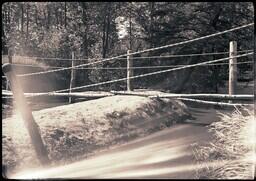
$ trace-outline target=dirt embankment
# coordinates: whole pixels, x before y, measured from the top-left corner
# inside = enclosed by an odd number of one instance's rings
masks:
[[[99,150],[105,149],[112,145],[120,144],[138,137],[142,137],[149,134],[170,126],[176,122],[181,122],[190,117],[186,107],[182,102],[168,99],[151,99],[143,97],[133,96],[113,96],[94,100],[56,107],[33,112],[36,122],[40,128],[42,137],[49,153],[49,156],[53,163],[58,165],[75,161],[85,158]],[[17,114],[12,117],[2,120],[3,133],[2,134],[3,165],[7,166],[7,171],[10,172],[40,166],[37,160],[26,129],[20,116]]]

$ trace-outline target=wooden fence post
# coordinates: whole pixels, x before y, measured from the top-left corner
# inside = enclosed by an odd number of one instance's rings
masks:
[[[14,55],[14,51],[12,47],[11,46],[8,50],[8,59],[10,64],[12,64],[12,56]]]
[[[237,42],[235,41],[231,41],[230,43],[229,52],[230,50],[229,55],[230,59],[229,60],[229,95],[234,95],[236,92],[237,76],[237,58],[232,58],[237,55]]]
[[[75,62],[74,58],[75,60],[75,55],[73,51],[72,52],[72,67],[71,72],[70,87],[70,92],[69,90],[70,94],[72,90],[72,87],[75,87],[76,76],[76,72],[75,68],[72,68],[75,66]],[[72,103],[76,100],[74,98],[70,97],[69,98],[69,103]]]
[[[133,60],[131,54],[130,56],[131,50],[128,50],[127,53],[128,54],[127,57],[127,91],[132,91],[133,89],[132,80],[129,78],[133,76],[133,69],[130,67],[133,67]]]
[[[21,114],[26,128],[27,128],[33,146],[36,152],[37,157],[42,165],[45,166],[50,164],[50,159],[49,161],[47,150],[43,143],[40,133],[39,127],[35,121],[30,108],[27,103],[25,98],[24,93],[15,73],[13,72],[11,64],[7,63],[2,66],[2,70],[5,75],[10,82],[10,86],[13,93],[14,99],[15,100],[16,100],[17,107]]]
[[[6,89],[8,92],[9,88],[9,81],[6,77]]]
[[[8,61],[11,65],[12,63],[12,58],[14,54],[13,48],[9,48],[8,51]],[[11,89],[9,87],[9,81],[6,77],[6,90],[7,90]]]

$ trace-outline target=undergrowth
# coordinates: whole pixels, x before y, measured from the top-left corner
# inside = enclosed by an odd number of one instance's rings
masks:
[[[213,138],[211,142],[204,146],[194,145],[194,155],[198,164],[197,165],[198,167],[196,177],[199,179],[253,179],[254,175],[254,167],[253,162],[255,142],[255,125],[253,111],[245,108],[240,109],[236,108],[232,114],[223,114],[219,113],[221,117],[220,121],[212,123],[209,127],[209,131],[213,133]]]

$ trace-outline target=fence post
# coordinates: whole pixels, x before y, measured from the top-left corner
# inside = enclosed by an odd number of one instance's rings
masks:
[[[132,80],[129,78],[133,76],[133,69],[130,67],[133,67],[133,60],[131,54],[130,56],[131,50],[128,50],[127,53],[127,91],[132,91],[133,89]]]
[[[235,41],[231,41],[229,47],[229,55],[230,59],[229,60],[229,95],[234,95],[236,92],[237,76],[237,58],[232,58],[237,55],[237,42]]]
[[[12,47],[11,46],[8,50],[8,59],[10,64],[12,64],[12,56],[14,55],[14,51]]]
[[[2,70],[5,75],[10,82],[10,86],[13,93],[14,99],[20,112],[24,122],[25,126],[27,129],[33,146],[36,152],[36,155],[40,162],[43,166],[50,164],[50,159],[49,161],[47,150],[43,143],[40,133],[40,130],[38,126],[33,117],[32,112],[26,101],[26,99],[23,91],[19,81],[18,81],[17,77],[12,69],[12,68],[11,64],[7,63],[2,66]]]
[[[75,65],[75,59],[74,61],[75,57],[75,54],[73,50],[72,52],[72,65],[71,74],[70,85],[70,89],[69,93],[71,93],[72,89],[72,87],[75,87],[76,73],[76,72],[75,68],[73,68]],[[69,97],[69,103],[73,103],[75,100],[75,98]]]
[[[9,88],[9,81],[6,77],[6,89],[8,92]]]
[[[14,54],[14,52],[12,48],[9,48],[8,51],[8,61],[11,65],[12,63],[12,57]],[[9,81],[6,77],[6,90],[9,90]]]

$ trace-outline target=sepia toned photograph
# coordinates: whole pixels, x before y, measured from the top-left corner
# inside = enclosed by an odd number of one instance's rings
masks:
[[[1,8],[2,22],[1,27],[2,59],[2,178],[19,180],[126,179],[233,179],[254,180],[256,172],[256,160],[255,77],[255,27],[254,20],[255,4],[251,2],[123,2],[78,2],[74,1],[50,2],[34,2],[3,2]]]

